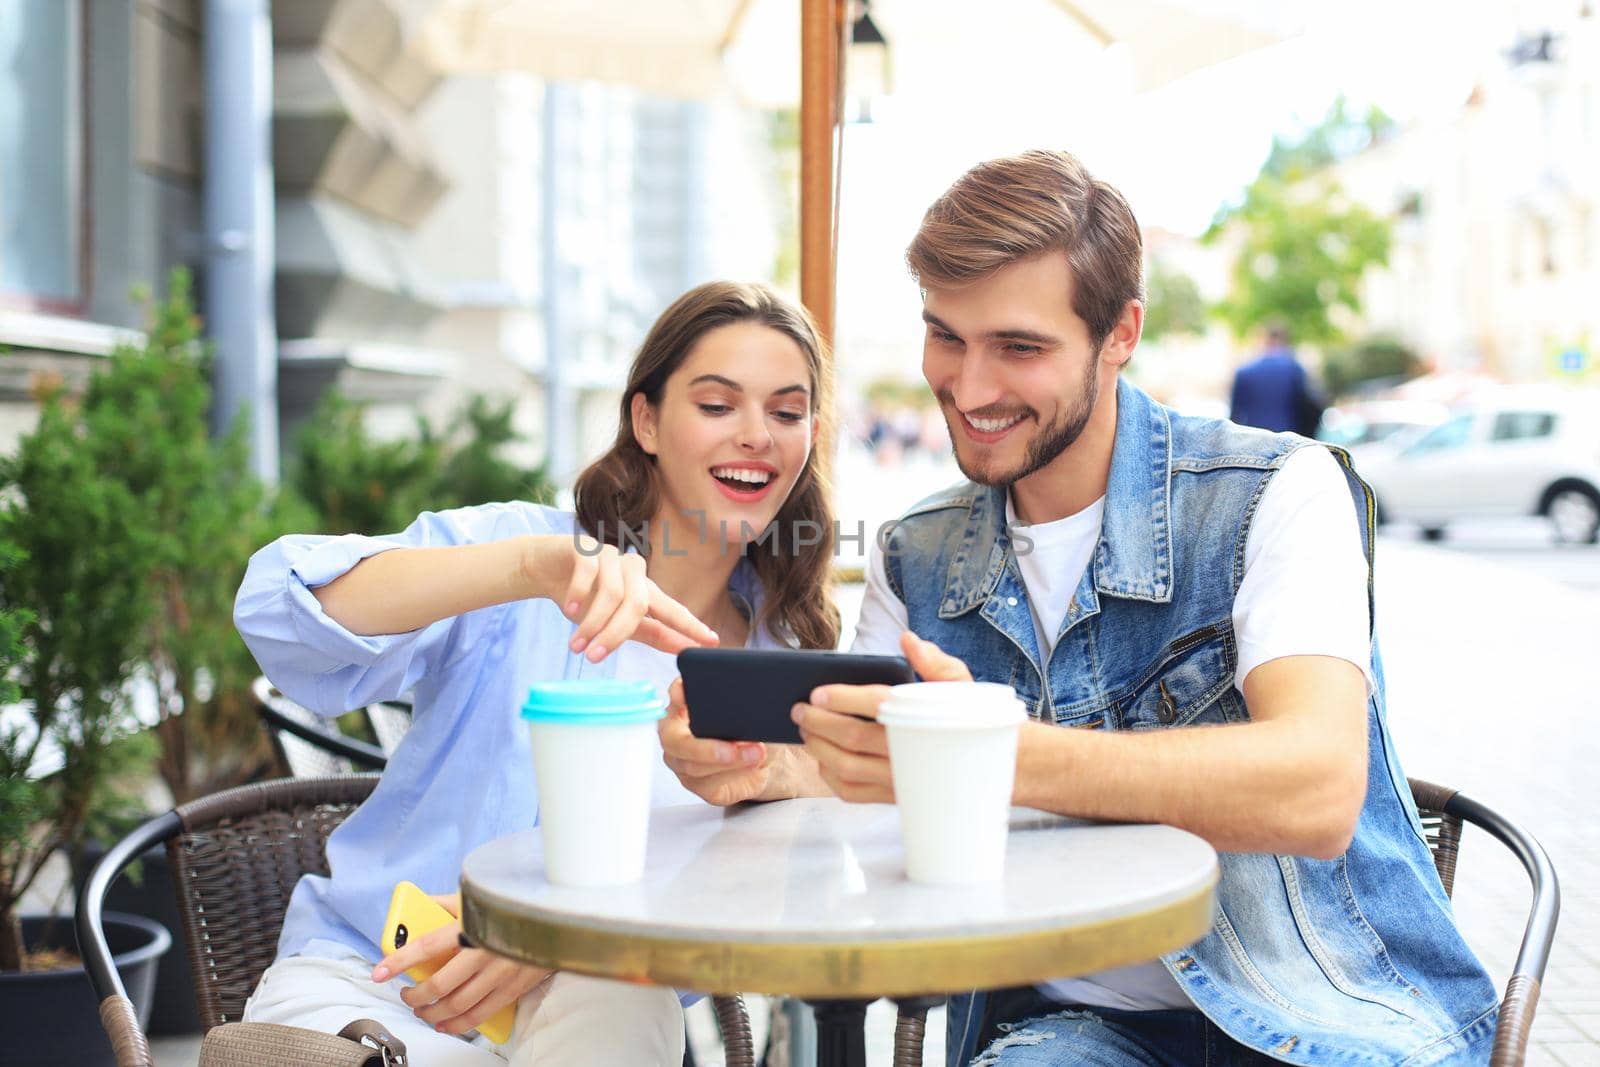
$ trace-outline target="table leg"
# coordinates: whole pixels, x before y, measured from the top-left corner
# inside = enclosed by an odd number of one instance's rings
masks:
[[[817,1029],[817,1067],[866,1067],[865,1038],[865,1017],[870,1000],[807,1000],[814,1012]]]
[[[928,1011],[945,1003],[948,998],[943,995],[933,996],[909,996],[892,998],[897,1007],[893,1067],[922,1067],[923,1054],[926,1018]]]

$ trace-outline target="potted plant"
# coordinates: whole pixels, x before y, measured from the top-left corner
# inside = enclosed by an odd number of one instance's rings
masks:
[[[210,433],[210,353],[202,343],[186,270],[172,273],[165,298],[149,304],[147,332],[140,341],[119,346],[88,385],[77,407],[81,449],[98,473],[128,492],[137,513],[144,551],[142,575],[149,608],[134,642],[140,681],[151,698],[159,777],[175,805],[259,778],[272,770],[275,757],[254,709],[249,686],[258,668],[232,625],[231,606],[251,551],[283,529],[309,525],[286,494],[268,504],[265,489],[249,472],[244,420],[220,440]],[[173,932],[180,949],[163,962],[147,1033],[191,1033],[201,1029],[166,853],[158,848],[146,853],[137,876],[118,879],[106,899],[109,907],[155,918]],[[109,842],[90,841],[73,865],[79,886]]]
[[[513,403],[496,403],[481,394],[468,397],[441,432],[427,418],[418,416],[416,436],[397,440],[377,440],[367,431],[364,406],[330,390],[295,437],[295,458],[287,473],[288,484],[311,508],[315,525],[321,532],[378,535],[403,529],[423,510],[437,510],[507,500],[552,503],[556,492],[543,467],[523,468],[502,453],[521,440],[512,425]]]
[[[113,1062],[86,976],[76,963],[70,924],[56,917],[19,915],[19,904],[55,852],[76,848],[91,831],[131,805],[130,790],[148,768],[153,746],[133,716],[130,683],[139,662],[141,635],[150,618],[148,579],[149,537],[129,488],[99,471],[85,448],[76,406],[58,385],[44,390],[38,428],[22,440],[15,455],[0,458],[0,606],[6,655],[0,674],[10,691],[0,728],[0,1028],[9,1038],[0,1048],[0,1064]],[[149,920],[108,918],[108,931],[131,994],[139,997],[153,980],[155,960],[171,943],[165,930]]]
[[[122,485],[134,498],[148,542],[145,579],[151,603],[137,653],[155,695],[158,772],[176,805],[259,778],[274,766],[271,750],[248,695],[257,668],[232,624],[232,602],[252,551],[284,530],[305,527],[311,519],[286,495],[271,500],[249,469],[243,418],[225,437],[210,434],[211,356],[201,340],[186,270],[172,272],[166,297],[151,306],[143,341],[119,346],[103,369],[92,377],[81,401],[82,443],[98,471]]]

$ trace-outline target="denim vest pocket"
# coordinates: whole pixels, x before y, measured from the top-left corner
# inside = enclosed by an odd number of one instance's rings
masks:
[[[1054,711],[1051,721],[1055,725],[1066,727],[1085,729],[1099,729],[1106,726],[1107,708],[1098,706],[1089,708],[1075,708]]]
[[[1169,644],[1158,663],[1112,705],[1122,728],[1138,730],[1183,726],[1198,722],[1219,723],[1243,718],[1242,706],[1230,697],[1236,661],[1230,628],[1219,624],[1199,629]]]

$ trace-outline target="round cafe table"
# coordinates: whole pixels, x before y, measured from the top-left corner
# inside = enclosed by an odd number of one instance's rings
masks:
[[[1005,870],[991,881],[942,888],[911,883],[906,877],[896,808],[811,798],[725,809],[701,804],[652,811],[645,873],[637,884],[604,888],[564,888],[546,882],[537,830],[503,837],[473,850],[463,864],[460,890],[465,941],[526,962],[588,974],[714,993],[754,992],[797,996],[816,1006],[821,1063],[864,1063],[862,1027],[866,1002],[885,996],[904,1000],[1074,976],[1153,959],[1195,942],[1211,927],[1218,870],[1214,849],[1190,833],[1166,826],[1092,824],[1021,808],[1013,809]]]

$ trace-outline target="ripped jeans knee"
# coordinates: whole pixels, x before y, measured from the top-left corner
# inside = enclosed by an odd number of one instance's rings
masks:
[[[1039,1027],[1029,1026],[1014,1031],[996,1039],[971,1062],[969,1067],[994,1067],[1001,1063],[1001,1058],[1007,1049],[1040,1045],[1056,1037],[1056,1032]],[[1011,1024],[1006,1024],[1002,1029],[1008,1028]]]
[[[969,1067],[1117,1067],[1151,1062],[1142,1050],[1093,1011],[1074,1009],[1000,1025],[1002,1033],[972,1060]]]

